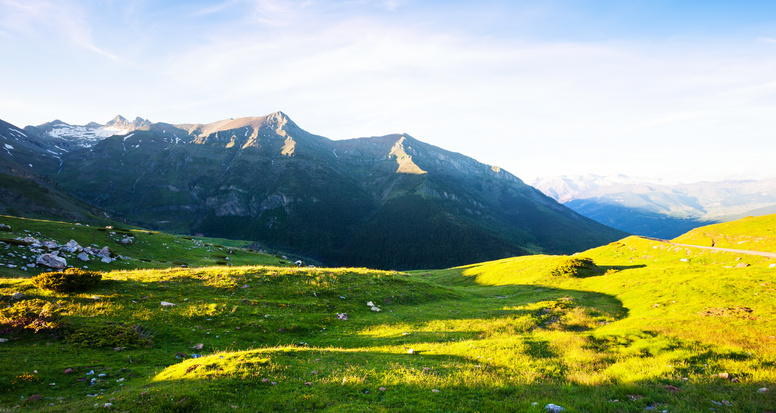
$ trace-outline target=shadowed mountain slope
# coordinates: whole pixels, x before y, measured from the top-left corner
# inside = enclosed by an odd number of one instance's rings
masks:
[[[50,176],[81,199],[134,223],[159,229],[261,241],[272,247],[307,255],[331,264],[397,269],[442,267],[532,253],[571,253],[621,238],[625,233],[608,228],[569,210],[507,172],[417,140],[405,134],[337,141],[305,132],[280,111],[266,116],[226,120],[208,124],[144,124],[132,131],[104,138],[92,146],[64,152],[61,171]]]

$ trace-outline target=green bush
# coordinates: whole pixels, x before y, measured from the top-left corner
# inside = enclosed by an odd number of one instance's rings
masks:
[[[36,332],[43,330],[55,329],[61,327],[60,314],[60,307],[59,303],[53,303],[39,299],[32,299],[17,302],[0,309],[0,327],[17,330],[24,329],[32,329]]]
[[[103,325],[88,325],[78,328],[67,336],[67,341],[76,346],[92,348],[103,347],[136,347],[151,346],[152,342],[150,333],[139,326],[126,326],[122,324],[115,324],[112,323]]]
[[[31,279],[31,283],[38,288],[63,293],[83,291],[97,285],[101,279],[101,274],[94,271],[88,271],[76,268],[70,268],[60,272],[48,272],[39,274]]]
[[[551,273],[555,276],[580,278],[587,277],[595,274],[597,270],[593,260],[589,258],[582,258],[568,257],[561,260]]]

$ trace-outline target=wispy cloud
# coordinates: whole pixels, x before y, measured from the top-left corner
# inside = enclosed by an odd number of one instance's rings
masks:
[[[776,39],[767,37],[760,37],[756,40],[763,42],[770,43],[776,43]]]

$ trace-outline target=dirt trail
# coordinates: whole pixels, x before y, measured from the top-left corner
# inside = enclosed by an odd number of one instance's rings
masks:
[[[766,252],[760,251],[744,250],[724,248],[702,246],[686,244],[675,243],[668,240],[661,239],[649,237],[643,237],[641,238],[649,239],[673,245],[685,247],[706,249],[709,250],[724,252],[728,252],[751,255],[761,256],[769,258],[776,258],[776,253]]]

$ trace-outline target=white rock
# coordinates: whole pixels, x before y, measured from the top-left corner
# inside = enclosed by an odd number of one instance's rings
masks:
[[[556,413],[565,411],[566,409],[560,406],[551,403],[549,404],[548,404],[544,407],[547,412],[552,413]]]
[[[45,241],[41,244],[45,247],[51,249],[55,249],[59,247],[57,243],[52,241]]]
[[[0,343],[8,342],[9,340],[4,338],[0,338]]]
[[[39,265],[59,270],[63,269],[67,267],[67,263],[65,259],[57,256],[53,254],[43,254],[37,258],[36,263]]]
[[[768,389],[764,387],[757,390],[759,391],[757,392],[761,393],[765,393],[769,390]]]
[[[381,309],[375,306],[370,308],[372,309],[371,310],[375,312],[380,312],[381,310]]]
[[[131,244],[133,242],[132,238],[128,237],[126,237],[119,242],[123,245]]]
[[[90,261],[89,255],[85,252],[82,252],[77,255],[77,258],[83,261]]]
[[[102,257],[101,260],[104,263],[110,263],[114,261],[114,260],[109,257]]]
[[[66,244],[61,247],[64,251],[72,253],[79,252],[83,251],[83,249],[76,241],[71,239],[71,240],[66,243]]]
[[[776,268],[776,263],[773,263],[769,265],[769,268]]]
[[[367,306],[372,307],[374,307],[375,306],[372,301],[368,301],[370,302],[367,302]]]
[[[176,304],[164,301],[162,301],[161,304],[164,307],[172,307],[176,305]]]
[[[108,247],[106,246],[105,246],[96,254],[97,256],[110,258],[110,251]]]

